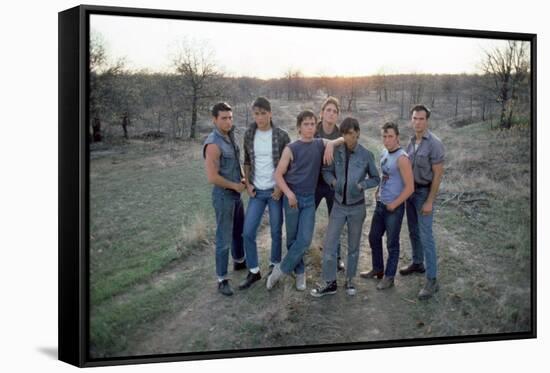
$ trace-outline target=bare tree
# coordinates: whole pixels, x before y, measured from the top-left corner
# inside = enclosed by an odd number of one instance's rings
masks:
[[[302,96],[307,95],[306,88],[304,84],[304,79],[301,70],[290,67],[284,72],[284,77],[286,84],[287,100],[295,99],[299,99],[301,95]]]
[[[293,91],[293,77],[294,73],[292,68],[288,68],[285,72],[284,74],[284,78],[286,82],[287,100],[290,101],[291,99],[291,94]]]
[[[208,50],[206,46],[198,47],[193,47],[187,41],[183,41],[173,61],[177,72],[181,75],[186,85],[191,104],[191,113],[190,138],[197,139],[197,116],[199,108],[205,99],[211,98],[221,95],[216,88],[216,81],[222,76],[214,62],[214,57],[213,52]]]
[[[372,77],[372,83],[373,87],[377,94],[378,98],[378,102],[381,103],[384,98],[384,102],[388,102],[388,92],[386,76],[384,70],[380,70],[377,74]]]
[[[415,74],[411,76],[411,78],[409,87],[410,97],[410,106],[414,105],[414,104],[422,102],[424,94],[424,86],[423,77]]]
[[[493,83],[492,91],[496,100],[500,105],[500,128],[509,128],[511,127],[516,104],[519,94],[518,89],[522,84],[528,78],[530,66],[528,45],[525,41],[508,41],[507,46],[493,49],[494,50],[485,52],[485,58],[482,64],[482,68],[485,73],[492,77]]]
[[[101,34],[91,29],[90,42],[90,55],[89,59],[90,83],[90,96],[89,100],[90,108],[90,118],[97,118],[97,120],[118,121],[122,111],[129,111],[130,102],[134,102],[133,98],[129,100],[130,93],[127,88],[127,79],[126,62],[124,58],[121,58],[116,61],[110,59],[107,51],[106,42]],[[123,109],[122,104],[126,104]],[[90,124],[93,129],[93,123]]]
[[[357,91],[358,91],[356,82],[355,82],[353,77],[352,77],[345,79],[347,88],[346,90],[348,94],[347,99],[347,106],[346,111],[350,112],[355,111],[356,111],[357,107]]]

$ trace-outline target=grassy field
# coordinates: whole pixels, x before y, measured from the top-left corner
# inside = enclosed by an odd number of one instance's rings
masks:
[[[91,148],[90,243],[91,352],[94,357],[308,345],[315,344],[516,332],[530,329],[530,157],[529,133],[517,131],[500,132],[490,130],[488,123],[476,123],[460,128],[449,127],[445,106],[435,110],[430,126],[444,142],[447,150],[446,171],[437,206],[434,229],[438,247],[441,290],[430,302],[417,302],[416,295],[424,280],[422,276],[396,277],[396,287],[384,292],[375,291],[376,282],[357,279],[358,296],[350,298],[342,290],[335,296],[317,299],[295,289],[290,277],[269,293],[262,282],[230,298],[223,297],[216,292],[214,268],[214,214],[210,198],[211,187],[205,181],[200,143],[181,141],[131,141],[114,146],[102,145]],[[357,106],[369,108],[352,114],[362,123],[361,142],[378,155],[381,149],[378,128],[384,121],[395,118],[396,105],[366,101]],[[320,245],[327,222],[326,209],[323,204],[317,214],[315,238],[306,259],[308,290],[319,280],[321,265]],[[273,102],[275,122],[288,129],[294,139],[294,115],[302,108],[320,106],[318,101],[306,103]],[[369,270],[371,260],[367,237],[373,208],[370,204],[364,228],[359,270]],[[265,218],[258,237],[262,273],[266,273],[270,237]],[[406,220],[403,225],[401,264],[411,260]],[[411,133],[404,120],[400,120],[403,143]],[[235,286],[247,273],[229,271]],[[239,127],[237,133],[241,137],[245,130]],[[238,114],[235,123],[243,123]]]

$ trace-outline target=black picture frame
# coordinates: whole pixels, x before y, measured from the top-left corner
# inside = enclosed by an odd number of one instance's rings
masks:
[[[58,249],[59,277],[59,360],[81,367],[161,362],[304,353],[392,347],[537,338],[536,262],[536,121],[536,75],[537,34],[439,28],[318,20],[283,18],[162,10],[81,5],[59,13],[59,165],[59,245]],[[281,26],[310,27],[323,29],[369,31],[423,35],[453,36],[528,41],[531,47],[531,176],[531,330],[527,332],[429,338],[418,340],[393,340],[373,342],[313,345],[302,347],[258,348],[258,349],[118,357],[112,358],[90,358],[89,349],[89,209],[90,190],[88,125],[89,121],[89,63],[90,18],[92,14],[219,22]]]

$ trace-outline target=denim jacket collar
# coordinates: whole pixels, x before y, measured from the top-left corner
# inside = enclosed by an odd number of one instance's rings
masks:
[[[231,144],[231,136],[233,135],[235,126],[234,128],[233,126],[226,137],[223,133],[216,127],[215,126],[214,131],[215,133],[223,139],[223,140],[229,144]]]

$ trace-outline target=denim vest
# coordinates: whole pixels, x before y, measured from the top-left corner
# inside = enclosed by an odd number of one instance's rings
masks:
[[[346,150],[345,145],[337,146],[334,151],[334,161],[331,165],[323,167],[322,175],[328,185],[332,185],[334,181],[335,198],[339,203],[343,203],[343,196],[346,192],[346,204],[350,205],[364,200],[364,190],[371,188],[376,187],[380,181],[378,170],[377,170],[373,154],[359,143],[350,155],[347,176],[345,167],[346,161]],[[346,190],[343,189],[346,184]]]
[[[240,152],[238,145],[234,140],[233,129],[229,132],[229,138],[222,135],[216,127],[208,136],[204,142],[203,147],[203,157],[205,158],[206,145],[215,144],[218,146],[222,153],[219,160],[219,175],[228,180],[237,183],[241,181]],[[222,191],[225,189],[214,185],[214,191],[218,190]]]

